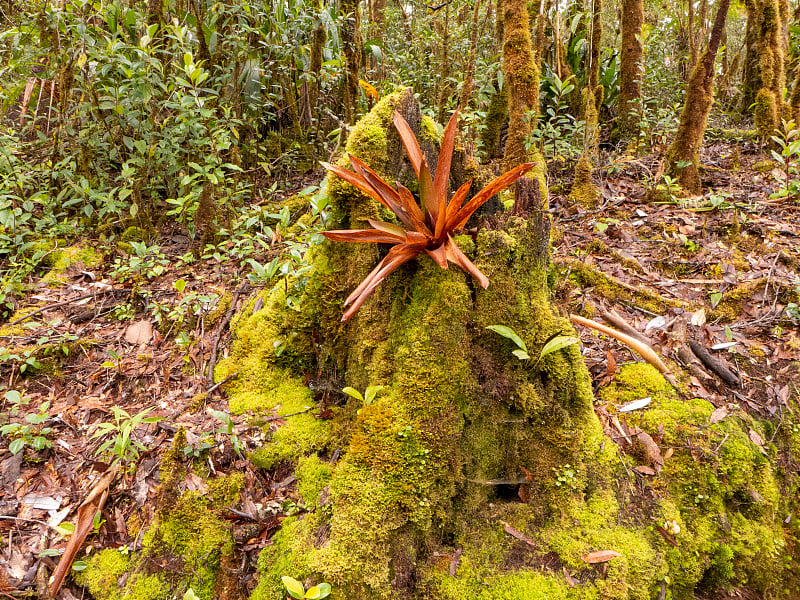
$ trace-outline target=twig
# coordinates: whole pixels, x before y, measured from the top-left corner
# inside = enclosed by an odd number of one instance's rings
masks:
[[[722,364],[710,355],[710,354],[705,348],[695,341],[689,341],[688,344],[692,351],[703,364],[708,369],[720,378],[727,385],[732,387],[739,385],[739,378]]]
[[[638,340],[644,344],[650,344],[646,337],[633,327],[620,315],[612,309],[601,312],[601,317],[612,325],[619,329],[624,333]]]
[[[8,324],[8,326],[12,326],[22,322],[36,315],[46,311],[76,302],[84,299],[106,294],[120,292],[131,292],[131,289],[121,288],[115,288],[113,289],[101,290],[75,298],[52,304],[42,307]]]
[[[670,372],[669,368],[665,365],[661,359],[651,347],[628,335],[589,319],[571,314],[569,317],[571,321],[607,335],[628,346],[635,351],[660,372],[665,374]]]
[[[293,413],[282,415],[278,415],[266,418],[265,421],[269,422],[270,421],[280,420],[281,419],[306,413],[312,410],[315,407],[309,407],[303,410]]]
[[[16,521],[32,523],[46,526],[54,530],[54,531],[58,531],[58,529],[49,525],[49,524],[43,521],[38,520],[34,519],[23,518],[8,516],[0,516],[0,520],[12,520]]]
[[[210,395],[220,387],[228,382],[237,378],[240,373],[236,372],[218,382],[206,390],[206,394]]]
[[[212,386],[214,382],[214,369],[216,365],[218,348],[222,338],[225,329],[232,318],[235,311],[239,296],[247,289],[248,284],[243,282],[234,293],[228,310],[218,326],[218,331],[214,342],[209,360],[207,375],[207,383]]]

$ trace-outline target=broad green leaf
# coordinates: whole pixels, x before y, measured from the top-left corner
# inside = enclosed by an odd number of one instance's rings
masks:
[[[322,599],[330,595],[331,591],[331,585],[328,583],[320,583],[317,587],[320,594],[318,598]]]
[[[510,328],[505,326],[499,325],[491,325],[486,327],[487,328],[512,341],[523,351],[527,351],[527,346],[523,340]]]
[[[384,389],[384,386],[380,385],[376,386],[368,386],[365,391],[364,404],[370,405],[375,399],[378,393]]]
[[[305,591],[304,586],[300,582],[293,578],[289,576],[282,576],[282,581],[284,585],[289,593],[293,598],[301,599],[304,597]]]
[[[4,393],[4,397],[7,401],[18,405],[21,401],[21,395],[18,391],[14,390],[10,390]]]
[[[24,438],[18,438],[14,440],[9,444],[9,451],[14,455],[18,454],[25,446],[25,442]]]
[[[348,386],[342,389],[342,392],[360,401],[364,402],[364,397],[359,391],[354,388]]]
[[[540,353],[540,359],[547,355],[562,349],[573,344],[579,343],[579,338],[571,336],[556,336],[547,343],[542,349]]]
[[[518,349],[512,352],[512,354],[521,360],[526,360],[531,359],[529,355],[526,351]]]
[[[192,588],[190,588],[184,593],[183,598],[183,600],[199,600],[199,598],[194,592]]]

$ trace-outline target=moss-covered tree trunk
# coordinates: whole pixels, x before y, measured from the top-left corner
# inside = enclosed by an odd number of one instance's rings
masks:
[[[335,599],[408,600],[577,600],[581,599],[646,600],[668,594],[679,600],[733,585],[790,599],[791,570],[780,568],[787,557],[782,520],[790,511],[794,488],[781,489],[773,462],[752,441],[754,432],[768,440],[764,425],[744,415],[708,425],[714,406],[702,400],[683,401],[650,365],[624,367],[602,398],[612,407],[650,395],[648,411],[616,416],[629,438],[607,438],[595,412],[590,379],[576,344],[539,357],[544,343],[554,335],[574,333],[568,321],[551,310],[548,287],[548,229],[535,184],[524,184],[526,215],[497,214],[473,236],[461,236],[456,241],[491,281],[484,291],[457,267],[444,271],[425,255],[390,275],[348,323],[340,323],[343,299],[373,267],[382,252],[371,245],[325,243],[311,248],[302,287],[281,284],[249,301],[238,320],[231,355],[217,368],[217,378],[240,374],[230,391],[231,411],[253,410],[290,415],[251,460],[264,469],[295,469],[298,493],[306,509],[287,519],[259,559],[259,583],[250,600],[284,600],[281,576],[290,575],[309,585],[328,581]],[[361,157],[388,180],[408,181],[409,170],[390,122],[398,109],[422,139],[423,150],[434,164],[436,127],[421,115],[410,91],[386,97],[354,127],[345,150]],[[331,227],[360,227],[366,218],[388,218],[383,208],[339,179],[327,179]],[[511,354],[518,346],[486,328],[498,324],[512,329],[526,345],[531,359],[521,360]],[[316,406],[334,419],[317,418],[305,408]],[[613,551],[608,562],[595,563],[597,551]],[[359,391],[365,400],[338,392],[347,386]],[[299,296],[293,309],[287,308],[287,295]],[[617,444],[628,445],[628,456],[618,455]]]
[[[600,61],[600,48],[602,33],[602,0],[591,0],[589,35],[590,45],[587,84],[581,93],[581,102],[583,119],[585,123],[583,150],[581,156],[576,165],[570,196],[572,201],[586,208],[592,208],[596,206],[599,194],[592,180],[594,164],[598,159],[599,149],[599,110],[603,100],[604,90],[599,83]]]
[[[526,140],[533,130],[539,107],[540,63],[534,56],[534,48],[531,38],[531,29],[527,3],[523,0],[503,0],[502,13],[504,37],[503,50],[503,70],[505,77],[505,84],[508,88],[508,106],[509,124],[504,157],[504,161],[507,169],[528,161],[529,151],[526,147]]]
[[[643,54],[642,31],[644,20],[644,11],[643,0],[623,0],[621,8],[621,50],[619,104],[619,113],[612,137],[613,141],[627,141],[635,139],[639,133],[639,122],[641,117],[642,61]]]
[[[703,138],[713,102],[714,63],[727,16],[730,0],[720,0],[706,50],[694,69],[687,85],[686,97],[677,133],[664,158],[664,172],[678,178],[679,183],[685,190],[695,194],[700,193],[702,188],[699,171],[699,156]]]
[[[340,7],[343,17],[341,28],[341,40],[343,52],[345,59],[345,74],[343,80],[342,96],[345,119],[346,124],[353,124],[357,108],[358,88],[358,83],[362,66],[362,47],[361,22],[359,4],[358,0],[342,0]]]
[[[746,50],[743,73],[742,92],[742,110],[748,114],[752,113],[759,133],[763,139],[767,139],[780,124],[783,111],[783,94],[786,83],[785,64],[785,48],[786,38],[784,32],[788,15],[788,7],[785,0],[746,0],[746,5],[748,17],[746,35]]]

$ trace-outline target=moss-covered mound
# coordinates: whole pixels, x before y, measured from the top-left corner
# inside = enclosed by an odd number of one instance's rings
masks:
[[[483,291],[459,268],[442,271],[426,255],[389,275],[348,324],[340,323],[343,299],[377,263],[382,250],[372,245],[322,244],[309,251],[311,269],[300,288],[281,285],[248,303],[240,319],[231,356],[218,367],[217,378],[240,373],[230,390],[232,408],[290,415],[255,457],[264,468],[293,464],[307,512],[287,519],[259,560],[260,579],[253,600],[283,599],[283,574],[314,584],[327,580],[338,599],[644,599],[658,597],[691,598],[695,593],[739,585],[780,597],[791,597],[793,580],[777,575],[797,532],[792,526],[788,482],[782,479],[774,449],[766,442],[774,432],[766,425],[734,413],[711,425],[712,405],[696,400],[682,401],[662,377],[647,367],[624,368],[605,399],[611,412],[629,399],[653,398],[647,410],[627,417],[627,427],[653,446],[628,441],[623,455],[596,415],[590,379],[576,344],[536,360],[543,345],[553,334],[573,332],[568,321],[551,312],[546,281],[548,227],[539,212],[526,218],[503,216],[471,238],[464,235],[456,241],[492,283]],[[390,120],[396,106],[412,124],[418,109],[409,94],[396,94],[382,101],[353,131],[346,147],[391,180],[403,177],[404,167],[390,151],[398,145]],[[367,217],[389,218],[376,204],[342,181],[327,180],[334,228],[354,227]],[[514,344],[486,329],[490,324],[511,327],[525,342],[533,359],[522,361],[513,356]],[[384,386],[369,404],[337,391],[347,386],[363,391],[369,386]],[[306,407],[325,409],[334,419],[317,419]],[[287,293],[297,294],[298,302],[287,302]]]

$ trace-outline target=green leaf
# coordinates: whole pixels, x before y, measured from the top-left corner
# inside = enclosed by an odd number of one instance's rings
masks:
[[[348,386],[342,389],[342,392],[360,401],[364,402],[364,397],[359,391],[354,388]]]
[[[14,390],[10,390],[5,392],[4,396],[5,400],[12,403],[17,404],[21,403],[21,395],[18,391]]]
[[[375,399],[378,393],[384,389],[384,386],[380,385],[376,386],[368,386],[365,391],[364,404],[370,405]]]
[[[573,344],[579,343],[579,338],[571,336],[556,336],[544,345],[540,353],[540,359],[547,355],[562,349]]]
[[[25,442],[24,438],[19,438],[12,441],[9,445],[9,451],[14,455],[18,454],[25,446]]]
[[[526,360],[531,359],[529,355],[526,351],[518,349],[512,352],[512,354],[521,360]]]
[[[183,600],[199,600],[198,596],[197,596],[191,588],[190,588],[184,593],[183,598]]]
[[[487,328],[512,341],[522,350],[527,352],[527,346],[523,340],[510,328],[505,326],[499,325],[491,325],[486,327]]]
[[[330,594],[331,588],[329,584],[325,583],[322,583],[316,586],[313,586],[306,591],[304,598],[307,600],[320,600],[326,597]]]
[[[304,586],[300,582],[293,578],[289,576],[282,576],[282,581],[284,585],[289,593],[293,598],[302,599],[305,593]]]

